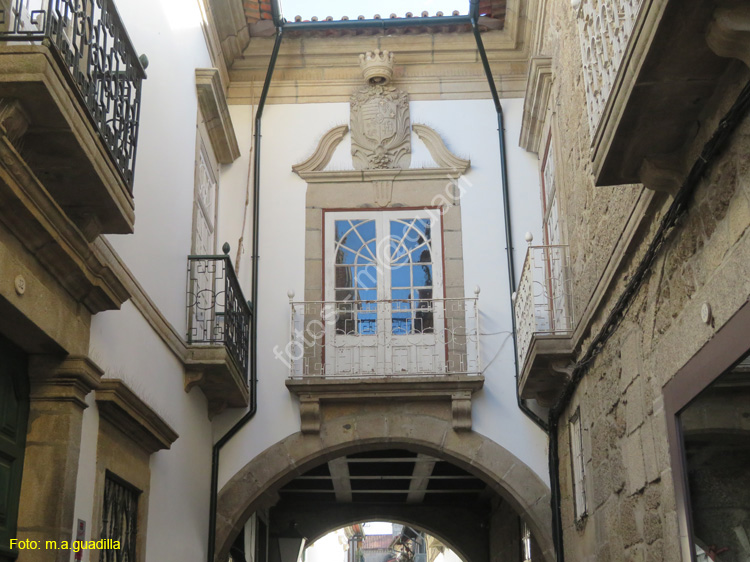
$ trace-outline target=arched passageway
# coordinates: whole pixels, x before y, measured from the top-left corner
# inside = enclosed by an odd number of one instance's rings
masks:
[[[448,540],[443,536],[439,535],[432,530],[428,529],[409,521],[393,519],[382,519],[376,518],[378,521],[368,521],[374,523],[382,530],[382,523],[389,523],[403,526],[405,528],[410,528],[418,532],[423,534],[425,538],[429,537],[428,544],[432,543],[431,538],[437,539],[440,545],[449,549],[463,562],[469,562],[468,558],[456,548],[455,544]],[[345,523],[315,534],[307,535],[306,548],[313,547],[316,542],[330,534],[339,531],[344,531],[347,527],[351,529],[354,526],[359,525],[366,531],[366,535],[370,536],[371,534],[383,536],[378,530],[372,533],[367,528],[368,520],[364,522],[358,519],[345,522]]]
[[[489,535],[490,515],[501,505],[510,512],[521,516],[532,532],[544,560],[554,562],[554,554],[551,537],[549,490],[537,475],[511,453],[493,441],[475,432],[454,432],[449,418],[424,413],[425,409],[403,404],[402,412],[385,415],[376,409],[324,419],[319,434],[294,434],[270,447],[245,465],[219,492],[217,518],[217,561],[226,556],[232,541],[252,514],[271,507],[276,526],[294,520],[299,526],[310,524],[309,536],[342,526],[348,521],[369,519],[402,520],[444,537],[470,562],[488,562],[492,557]],[[388,484],[389,480],[366,479],[367,484],[352,484],[351,475],[360,469],[350,467],[372,465],[409,464],[408,484]],[[463,478],[436,480],[429,478],[437,465]],[[443,492],[428,492],[427,487],[444,486]],[[381,482],[382,489],[373,489],[373,482]],[[398,501],[388,501],[386,496],[399,496]],[[394,463],[394,455],[406,459]]]

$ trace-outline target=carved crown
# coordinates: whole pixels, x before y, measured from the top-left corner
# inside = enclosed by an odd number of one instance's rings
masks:
[[[392,52],[385,50],[381,52],[378,48],[376,50],[359,55],[360,64],[366,83],[374,85],[383,85],[388,83],[392,79],[393,73],[394,56]]]

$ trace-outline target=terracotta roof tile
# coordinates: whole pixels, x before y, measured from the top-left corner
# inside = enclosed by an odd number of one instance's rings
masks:
[[[365,550],[386,550],[390,549],[391,544],[395,538],[391,535],[369,535],[364,538],[362,549]]]
[[[506,0],[481,0],[479,8],[480,18],[480,28],[494,30],[503,28],[505,19],[506,5]],[[245,15],[250,26],[251,35],[268,35],[268,29],[264,26],[258,29],[262,33],[253,33],[255,23],[272,20],[270,0],[244,0]],[[447,24],[443,26],[429,27],[419,26],[398,28],[394,33],[403,34],[470,31],[470,25],[451,25]],[[360,20],[369,19],[399,19],[415,17],[427,17],[438,18],[450,15],[460,15],[460,11],[455,11],[451,14],[440,12],[431,15],[427,12],[415,13],[407,11],[403,17],[394,13],[387,15],[376,14],[372,16],[359,15],[356,19]],[[328,30],[317,32],[325,36],[340,35],[366,35],[380,33],[378,29],[371,30],[365,29],[355,31],[343,30]],[[298,15],[288,19],[295,22],[310,21],[346,21],[350,19],[347,15],[337,19],[331,16],[320,17],[314,16],[307,20]]]

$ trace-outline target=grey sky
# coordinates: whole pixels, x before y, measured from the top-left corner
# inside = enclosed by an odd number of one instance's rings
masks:
[[[305,20],[317,15],[321,20],[330,15],[336,20],[346,15],[351,19],[356,19],[357,16],[362,15],[369,19],[375,14],[380,14],[383,18],[388,17],[392,12],[403,18],[406,12],[412,12],[416,17],[426,10],[432,15],[441,10],[445,15],[449,15],[455,10],[459,10],[462,15],[468,13],[469,0],[320,0],[316,1],[306,0],[280,0],[284,16],[289,20],[293,20],[294,16],[301,15]]]

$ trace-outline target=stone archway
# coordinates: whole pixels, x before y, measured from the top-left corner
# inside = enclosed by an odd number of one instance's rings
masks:
[[[379,448],[400,447],[446,459],[482,479],[516,511],[528,524],[547,562],[555,561],[551,529],[550,496],[548,487],[534,472],[514,455],[495,442],[473,431],[457,433],[452,428],[450,416],[441,408],[430,409],[423,403],[400,403],[398,409],[389,407],[387,415],[378,408],[360,408],[354,416],[351,411],[323,417],[319,434],[295,433],[273,445],[250,461],[229,480],[219,493],[217,511],[217,560],[224,559],[234,538],[247,520],[255,511],[275,504],[278,499],[277,489],[316,465],[347,454]]]

